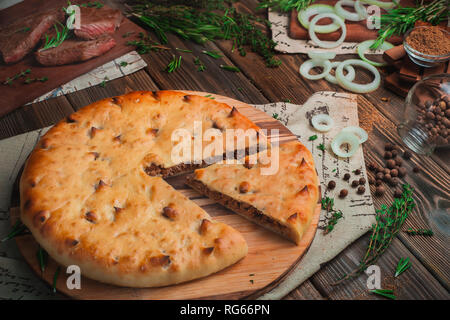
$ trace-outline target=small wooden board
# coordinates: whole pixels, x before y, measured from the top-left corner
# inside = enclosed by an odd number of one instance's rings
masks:
[[[368,29],[366,20],[359,21],[355,22],[346,20],[345,22],[347,29],[347,34],[345,40],[347,42],[360,42],[371,39],[376,39],[378,35],[378,29]],[[298,13],[296,10],[292,10],[290,14],[289,26],[288,27],[289,36],[294,39],[309,40],[308,30],[301,25],[298,20]],[[326,41],[335,41],[339,39],[341,35],[341,31],[339,30],[334,32],[326,34],[317,34],[320,39]],[[333,6],[339,1],[335,0],[319,0],[314,2],[314,4],[324,4]],[[394,36],[389,39],[388,41],[394,44],[398,44],[402,42],[402,37]],[[408,0],[401,0],[400,2],[402,6],[415,6],[414,1]],[[320,24],[326,24],[331,23],[331,19],[323,19],[317,23]],[[344,6],[344,9],[354,12],[353,8]],[[385,12],[382,8],[381,13]]]
[[[89,60],[83,62],[60,66],[46,67],[39,64],[35,59],[32,53],[28,54],[24,59],[14,64],[6,65],[0,57],[0,85],[2,96],[2,104],[0,107],[0,117],[54,89],[94,69],[127,53],[134,50],[134,46],[125,45],[129,41],[136,40],[140,32],[145,32],[142,28],[133,23],[129,19],[124,18],[123,22],[113,35],[117,45],[104,54]],[[39,10],[44,11],[51,8],[67,6],[67,0],[51,0],[47,1],[35,0],[26,0],[14,6],[0,11],[0,21],[5,25],[15,20]],[[36,82],[29,84],[24,84],[24,78],[14,81],[12,85],[4,85],[2,84],[6,79],[27,69],[31,69],[30,78],[39,78],[46,77],[49,79],[44,82]],[[71,1],[76,3],[80,1]],[[125,38],[124,35],[130,35]],[[89,1],[81,1],[83,3]]]
[[[248,255],[237,263],[219,272],[204,278],[177,285],[155,288],[126,288],[109,285],[85,278],[81,279],[81,290],[69,290],[66,285],[67,276],[65,268],[61,267],[56,284],[57,290],[71,297],[78,299],[239,299],[248,297],[255,298],[278,284],[299,262],[304,253],[308,250],[316,232],[321,209],[319,201],[311,225],[298,246],[287,240],[257,225],[204,197],[184,184],[184,176],[178,176],[167,179],[170,184],[202,207],[216,220],[230,225],[240,231],[246,240],[249,248]],[[268,130],[268,137],[271,129],[279,129],[280,143],[297,139],[294,135],[278,121],[261,111],[245,103],[226,97],[210,94],[218,101],[234,106],[243,114],[262,128]],[[41,273],[36,254],[38,250],[38,245],[32,235],[16,237],[17,245],[27,263],[31,266],[35,273],[51,285],[58,265],[50,258],[45,272]],[[19,207],[11,208],[11,221],[13,225],[19,215]],[[189,94],[208,95],[208,93],[201,92],[183,91]],[[17,189],[13,193],[13,199],[18,200]]]

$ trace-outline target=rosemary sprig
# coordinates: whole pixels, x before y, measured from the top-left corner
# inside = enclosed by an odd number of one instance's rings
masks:
[[[170,50],[170,48],[163,46],[159,43],[153,40],[152,40],[150,36],[140,32],[138,36],[140,40],[136,40],[128,41],[125,45],[135,46],[138,53],[140,54],[144,54],[148,53],[152,51],[165,50]]]
[[[240,69],[234,66],[222,65],[220,65],[220,69],[221,68],[228,71],[235,72],[240,72]]]
[[[261,56],[268,67],[275,67],[280,65],[281,61],[275,58],[275,53],[274,49],[276,44],[262,29],[270,24],[269,20],[261,19],[253,15],[239,12],[227,0],[218,0],[211,4],[198,4],[201,8],[189,4],[179,5],[174,1],[168,1],[163,5],[147,0],[133,1],[135,5],[129,6],[133,16],[139,20],[139,22],[155,32],[162,44],[168,43],[167,34],[172,33],[183,39],[192,41],[201,44],[211,41],[223,39],[232,41],[233,47],[237,49],[242,56],[247,55],[244,46],[250,46],[251,50]]]
[[[176,50],[182,52],[191,53],[194,51],[191,50],[179,48],[176,48]]]
[[[68,37],[69,33],[69,30],[67,26],[62,24],[58,22],[58,23],[62,28],[60,32],[58,28],[56,23],[54,26],[56,33],[56,37],[51,37],[51,38],[46,34],[45,36],[46,38],[44,46],[39,51],[43,51],[48,49],[57,47],[62,44],[64,40]]]
[[[393,240],[397,235],[406,219],[415,206],[414,200],[412,197],[413,189],[406,183],[403,187],[403,192],[401,198],[395,198],[391,206],[382,205],[381,209],[377,210],[376,222],[372,227],[372,232],[366,253],[362,259],[358,267],[350,273],[345,275],[338,281],[334,283],[334,285],[338,284],[363,272],[369,266],[375,263],[390,245]]]
[[[393,292],[393,290],[387,289],[374,289],[376,290],[371,290],[370,292],[375,294],[383,296],[387,298],[395,300],[396,298],[396,297]]]
[[[203,63],[199,58],[200,57],[195,57],[194,60],[194,64],[198,66],[197,69],[197,71],[203,72],[202,71],[206,70],[206,66]]]
[[[436,0],[428,4],[424,4],[423,1],[416,7],[398,7],[378,17],[374,18],[379,20],[381,27],[378,33],[378,37],[370,49],[376,49],[387,39],[394,35],[401,35],[414,26],[415,22],[420,20],[426,22],[436,25],[447,18],[449,16],[448,5],[448,0]]]
[[[299,11],[307,7],[315,1],[313,0],[262,0],[264,1],[260,1],[258,8],[259,9],[269,8],[276,11],[283,12],[288,12],[292,10],[293,9]]]
[[[208,51],[204,50],[201,52],[215,59],[219,59],[223,57],[220,53],[221,52],[215,51]]]
[[[102,8],[104,5],[98,1],[93,1],[95,2],[91,2],[85,3],[80,5],[80,7],[94,7],[98,9]]]
[[[11,78],[9,77],[2,83],[5,85],[12,85],[13,81],[14,81],[21,77],[25,77],[27,74],[31,73],[31,69],[27,69],[18,73]]]
[[[42,273],[45,271],[47,265],[48,259],[48,253],[41,247],[40,246],[37,252],[37,258],[39,263],[40,269]]]
[[[1,240],[0,243],[3,242],[7,241],[17,236],[19,236],[27,233],[27,227],[19,220],[17,220],[17,221],[14,225],[11,230],[6,237]]]
[[[176,70],[181,66],[181,62],[182,58],[180,55],[179,58],[176,58],[174,54],[173,56],[173,59],[170,61],[165,70],[169,73],[170,73]]]
[[[411,263],[409,257],[405,258],[401,258],[398,263],[396,269],[396,271],[394,277],[398,277],[398,276],[409,268],[411,267]]]
[[[408,235],[418,235],[429,236],[433,236],[434,234],[432,230],[430,229],[420,229],[414,230],[411,228],[409,228],[409,229],[405,231]]]

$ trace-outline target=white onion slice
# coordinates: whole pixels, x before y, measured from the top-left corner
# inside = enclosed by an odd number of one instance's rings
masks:
[[[374,5],[378,6],[383,9],[388,10],[393,8],[397,5],[393,2],[387,2],[376,0],[360,0],[361,2],[366,3],[372,5]]]
[[[344,20],[335,14],[333,13],[323,13],[315,16],[311,21],[309,30],[309,34],[310,38],[314,43],[323,48],[333,48],[338,46],[344,42],[346,35],[346,26]],[[317,37],[315,33],[316,23],[323,18],[331,18],[337,23],[341,26],[342,32],[341,37],[337,41],[333,42],[326,42],[322,41]]]
[[[364,61],[356,59],[349,59],[340,63],[337,67],[335,73],[336,78],[339,84],[344,88],[350,91],[357,93],[365,93],[370,92],[375,90],[379,87],[381,80],[380,73],[375,67]],[[374,80],[367,84],[361,84],[355,83],[346,79],[343,73],[343,70],[347,65],[358,66],[365,68],[374,74]]]
[[[300,67],[299,71],[302,76],[308,79],[313,80],[317,80],[325,77],[330,72],[331,68],[331,64],[329,60],[312,60],[312,59],[304,62]],[[313,68],[319,66],[323,68],[323,69],[322,73],[313,75],[308,72]]]
[[[343,158],[347,158],[352,156],[357,150],[359,146],[359,142],[357,137],[352,133],[346,132],[342,132],[342,131],[332,140],[331,144],[331,148],[336,155]],[[341,146],[348,143],[349,149],[348,151],[341,150]]]
[[[350,65],[347,65],[344,69],[348,72],[347,73],[345,76],[346,79],[350,81],[353,81],[355,78],[356,73],[354,68]],[[331,71],[325,78],[327,81],[334,84],[338,84],[338,82],[334,75],[331,74]],[[341,62],[342,61],[332,61],[331,64],[332,69],[337,67]]]
[[[365,53],[369,50],[371,45],[376,41],[374,40],[367,40],[365,41],[360,43],[357,47],[357,52],[360,58],[364,61],[374,66],[380,67],[383,66],[388,65],[384,62],[380,62],[372,61],[368,59],[365,57]],[[383,52],[394,47],[391,43],[385,41],[377,48],[382,50]]]
[[[309,19],[313,16],[318,14],[325,13],[335,13],[334,7],[328,5],[318,4],[314,4],[299,12],[298,15],[298,19],[300,23],[305,29],[309,29],[310,23]],[[335,21],[330,24],[326,25],[320,25],[316,26],[316,33],[330,33],[336,31],[341,27]]]
[[[361,144],[368,140],[368,136],[367,132],[363,129],[357,126],[350,126],[342,129],[341,132],[348,132],[353,134],[359,139],[359,143]]]
[[[329,115],[325,114],[317,114],[312,117],[311,122],[312,126],[317,130],[321,132],[326,132],[330,130],[334,125],[334,121]]]
[[[367,11],[363,4],[359,1],[361,0],[357,0],[354,6],[355,10],[361,18],[361,20],[367,19],[368,15]]]
[[[335,10],[337,15],[346,20],[353,21],[359,21],[364,19],[357,12],[353,13],[348,11],[343,8],[344,5],[351,6],[355,8],[356,8],[355,1],[351,0],[339,0],[335,5]]]
[[[316,60],[330,60],[335,58],[336,57],[336,53],[334,52],[328,52],[314,51],[310,51],[312,52],[308,52],[308,55],[311,59]]]

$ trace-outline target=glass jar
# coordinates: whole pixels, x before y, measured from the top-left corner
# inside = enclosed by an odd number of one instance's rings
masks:
[[[419,154],[425,155],[429,155],[437,148],[448,148],[450,145],[450,74],[441,74],[428,77],[416,83],[410,90],[405,100],[404,115],[402,122],[398,125],[397,129],[400,136],[405,145],[413,151]]]

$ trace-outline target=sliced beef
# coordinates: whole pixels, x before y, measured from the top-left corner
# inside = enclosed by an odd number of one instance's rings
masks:
[[[26,55],[34,49],[41,37],[54,23],[63,21],[64,17],[64,14],[62,10],[54,9],[53,10],[37,13],[24,18],[17,22],[0,29],[0,51],[5,63],[14,63],[22,59]]]
[[[80,29],[75,29],[74,31],[76,36],[82,39],[90,40],[95,39],[105,34],[113,34],[120,25],[123,19],[123,15],[120,11],[106,6],[100,8],[90,7],[81,7],[80,14]]]
[[[116,45],[115,41],[110,35],[105,35],[97,39],[88,41],[70,40],[65,40],[62,44],[57,47],[45,50],[38,50],[36,53],[36,58],[39,63],[46,66],[64,65],[87,60],[101,55],[108,51]]]

